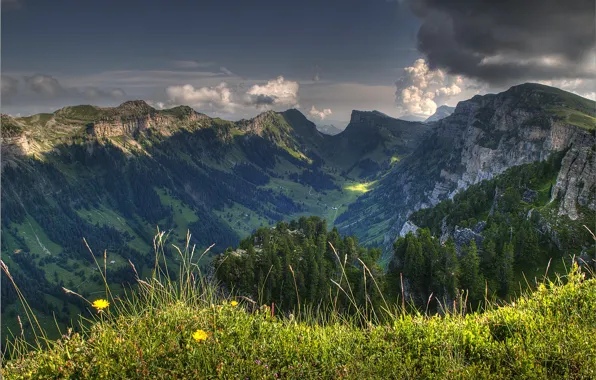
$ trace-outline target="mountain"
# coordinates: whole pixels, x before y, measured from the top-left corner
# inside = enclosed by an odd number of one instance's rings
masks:
[[[394,164],[413,152],[424,136],[432,128],[422,123],[411,122],[392,118],[378,111],[353,111],[350,122],[342,133],[332,136],[327,141],[326,158],[339,168],[343,168],[345,174],[360,177],[369,177],[380,170],[387,170]]]
[[[373,190],[360,197],[337,221],[341,233],[355,234],[367,245],[384,244],[385,258],[390,259],[392,241],[408,232],[407,217],[417,210],[434,206],[443,200],[452,198],[459,192],[476,183],[493,178],[514,166],[545,160],[555,153],[562,152],[561,168],[556,174],[550,199],[556,209],[556,216],[562,220],[580,220],[596,210],[596,203],[594,198],[595,172],[593,157],[595,145],[594,131],[596,119],[594,102],[555,88],[536,84],[522,84],[501,93],[474,97],[458,104],[453,114],[432,124],[431,132],[410,155],[406,157],[379,181]]]
[[[401,120],[417,122],[424,122],[425,120],[425,118],[423,117],[411,114],[405,114],[407,115],[402,115],[400,118]]]
[[[327,124],[323,125],[317,125],[317,129],[321,132],[328,135],[335,135],[340,133],[344,130],[337,127],[333,124]]]
[[[110,283],[133,282],[129,260],[142,272],[152,264],[152,241],[157,227],[167,232],[173,244],[183,244],[190,229],[192,243],[203,249],[215,243],[205,262],[214,254],[234,245],[257,228],[301,215],[317,215],[331,221],[362,193],[362,181],[379,177],[405,143],[400,140],[393,144],[392,138],[408,134],[404,130],[416,124],[400,125],[401,131],[388,132],[383,119],[378,126],[372,120],[364,130],[356,126],[336,137],[323,134],[297,110],[263,113],[252,119],[234,122],[210,118],[184,106],[158,111],[143,101],[129,101],[111,109],[87,105],[66,107],[55,112],[19,118],[2,115],[2,256],[22,290],[51,325],[51,310],[64,310],[62,322],[76,306],[81,312],[85,306],[64,295],[63,286],[86,296],[101,288],[102,280],[94,269],[93,258],[87,246],[98,256],[106,249]],[[17,315],[16,294],[6,280],[2,284],[2,315]],[[353,168],[362,161],[371,163],[364,171]],[[376,137],[363,145],[368,135]],[[338,154],[342,145],[349,149]]]
[[[483,181],[494,180],[511,168],[558,159],[537,182],[523,182],[528,178],[516,177],[505,182],[519,184],[508,193],[518,206],[503,208],[518,213],[531,213],[538,219],[536,228],[553,236],[563,236],[563,226],[569,226],[572,237],[596,210],[594,154],[595,103],[555,88],[526,83],[499,94],[482,95],[459,103],[452,115],[432,123],[411,122],[392,118],[378,111],[353,111],[347,129],[331,137],[323,133],[299,111],[266,112],[247,120],[232,122],[206,116],[185,106],[160,111],[137,99],[109,109],[88,105],[66,107],[55,112],[18,118],[2,115],[2,258],[30,301],[53,324],[51,311],[62,310],[59,323],[86,307],[63,293],[62,286],[87,296],[103,288],[103,280],[94,267],[94,255],[109,262],[108,281],[113,284],[133,283],[129,260],[143,274],[154,264],[152,241],[157,227],[167,232],[172,243],[183,244],[189,229],[198,250],[216,243],[201,265],[261,227],[310,214],[326,219],[343,234],[354,234],[362,245],[383,247],[383,261],[391,262],[393,241],[418,227],[437,230],[436,217],[416,217],[417,210],[435,208],[436,214],[454,221],[436,234],[454,236],[475,222],[488,221],[487,196],[497,199],[502,193],[493,189],[482,190],[482,206],[470,213],[465,203],[459,203],[460,215],[440,203]],[[18,315],[17,295],[7,281],[1,282],[3,316]],[[540,202],[531,207],[517,201],[521,184],[540,194]],[[176,253],[168,250],[165,257],[174,266],[177,262]],[[3,328],[18,329],[14,317]]]
[[[434,114],[429,117],[424,121],[427,122],[432,122],[437,121],[446,117],[450,115],[455,111],[455,107],[445,106],[447,105],[442,105],[437,108]]]

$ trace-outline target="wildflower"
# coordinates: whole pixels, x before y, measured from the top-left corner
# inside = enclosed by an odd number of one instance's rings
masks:
[[[192,335],[192,337],[195,341],[200,342],[205,340],[208,338],[208,334],[205,331],[201,330],[196,330]]]
[[[107,300],[103,299],[98,299],[93,302],[92,305],[95,308],[99,311],[100,311],[108,307],[109,306],[109,302]]]
[[[231,306],[236,307],[238,304],[238,302],[234,300],[230,302]]]

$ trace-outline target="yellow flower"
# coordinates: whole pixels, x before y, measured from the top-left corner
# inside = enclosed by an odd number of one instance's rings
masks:
[[[208,333],[202,330],[196,330],[192,335],[192,337],[195,341],[200,342],[206,340],[208,337]]]
[[[98,310],[102,310],[108,307],[109,306],[109,302],[107,300],[103,299],[97,299],[99,300],[95,300],[92,304],[92,306]]]
[[[236,307],[238,304],[238,302],[234,300],[230,302],[231,306]]]

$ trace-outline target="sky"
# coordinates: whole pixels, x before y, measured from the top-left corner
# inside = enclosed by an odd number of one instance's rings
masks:
[[[54,0],[2,0],[1,70],[2,74],[2,112],[16,116],[53,111],[67,105],[86,104],[114,106],[127,100],[142,99],[159,109],[184,104],[208,115],[233,120],[252,117],[263,111],[297,108],[313,121],[322,124],[347,122],[352,110],[377,110],[394,117],[429,117],[441,104],[454,105],[477,94],[502,91],[513,85],[530,81],[552,85],[594,99],[596,95],[595,1],[591,0],[501,0],[331,0],[273,1],[208,0],[196,1],[166,0],[110,0],[94,1]]]

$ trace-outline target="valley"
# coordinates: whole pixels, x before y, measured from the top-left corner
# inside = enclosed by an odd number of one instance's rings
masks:
[[[488,218],[490,210],[498,206],[494,188],[479,206],[458,219],[447,214],[442,202],[451,199],[461,204],[466,188],[497,179],[510,168],[553,160],[547,176],[523,185],[539,194],[537,201],[508,207],[518,221],[520,213],[541,215],[540,268],[552,253],[562,257],[563,253],[584,255],[590,242],[581,226],[594,220],[596,205],[594,195],[594,102],[547,86],[524,84],[497,95],[478,96],[460,103],[450,117],[427,123],[401,121],[377,112],[354,111],[348,128],[333,136],[322,134],[300,111],[266,112],[252,119],[234,122],[208,117],[184,106],[158,111],[142,101],[130,101],[112,109],[89,106],[66,107],[53,113],[20,118],[2,115],[2,257],[26,296],[50,329],[54,323],[52,312],[63,327],[77,314],[85,312],[85,304],[64,294],[63,287],[88,297],[103,289],[93,258],[108,263],[107,280],[116,287],[136,282],[129,260],[143,276],[153,264],[153,238],[157,230],[169,232],[169,242],[183,246],[188,231],[198,252],[215,244],[200,264],[208,267],[214,256],[236,246],[258,228],[313,215],[324,219],[342,235],[354,235],[362,247],[381,247],[380,264],[393,269],[394,241],[421,226],[445,240],[461,230]],[[18,302],[11,285],[2,281],[2,313],[10,323],[3,323],[3,332],[17,329]],[[571,244],[555,244],[564,228]],[[421,217],[420,209],[429,209],[433,217]],[[454,219],[441,228],[445,216]],[[174,266],[177,259],[173,252],[169,259]]]

